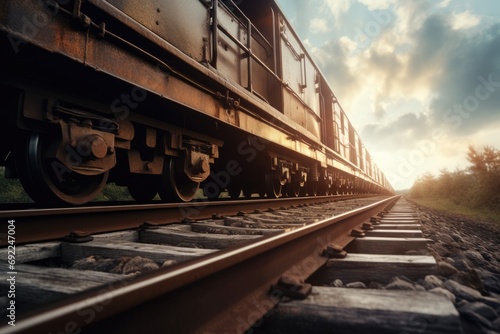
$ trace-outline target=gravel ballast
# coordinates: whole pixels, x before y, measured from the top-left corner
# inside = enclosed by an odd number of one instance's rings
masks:
[[[428,247],[428,252],[435,257],[438,264],[438,276],[428,276],[422,280],[413,283],[417,286],[422,286],[427,290],[444,295],[452,301],[460,314],[463,327],[465,333],[500,333],[500,225],[436,211],[415,205],[414,207],[421,221],[424,236],[432,241]]]

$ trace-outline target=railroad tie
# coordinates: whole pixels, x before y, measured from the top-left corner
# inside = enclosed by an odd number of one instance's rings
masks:
[[[313,287],[311,295],[303,300],[295,300],[285,303],[280,303],[270,318],[266,320],[266,330],[281,333],[387,333],[418,332],[423,329],[427,333],[461,333],[458,311],[448,299],[426,291],[404,291],[343,288]]]

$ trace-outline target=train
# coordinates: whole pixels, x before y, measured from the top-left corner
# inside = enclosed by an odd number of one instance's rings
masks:
[[[126,187],[137,202],[149,202],[158,195],[165,202],[191,201],[202,193],[205,199],[217,199],[223,191],[232,198],[306,196],[358,193],[393,194],[393,188],[375,163],[320,70],[276,2],[272,0],[158,0],[142,1],[120,0],[2,0],[0,4],[0,92],[3,120],[0,125],[0,164],[5,167],[5,177],[18,178],[29,196],[37,203],[83,205],[100,194],[107,182]]]

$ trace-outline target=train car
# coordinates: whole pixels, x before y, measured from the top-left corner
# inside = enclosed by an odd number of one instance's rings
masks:
[[[18,178],[33,201],[47,204],[66,203],[78,205],[94,199],[109,181],[127,187],[137,201],[149,201],[158,194],[165,201],[191,201],[201,187],[207,198],[217,198],[222,191],[228,191],[231,197],[258,195],[272,197],[362,192],[391,193],[393,188],[383,182],[360,139],[322,74],[275,1],[189,0],[155,0],[144,2],[125,0],[5,0],[0,3],[0,92],[3,121],[0,125],[0,152],[7,177]]]

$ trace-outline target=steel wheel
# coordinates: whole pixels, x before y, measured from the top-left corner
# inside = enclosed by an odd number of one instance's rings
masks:
[[[292,179],[292,183],[286,185],[285,187],[286,191],[286,195],[289,197],[297,197],[301,194],[300,193],[301,188],[299,183]]]
[[[279,172],[272,170],[266,172],[265,177],[265,182],[267,189],[267,194],[268,198],[278,198],[281,196],[283,183],[280,177]]]
[[[57,148],[59,144],[59,140],[46,135],[36,133],[30,135],[24,140],[22,140],[20,146],[16,152],[16,163],[22,185],[28,194],[35,202],[45,204],[55,205],[65,203],[76,205],[84,204],[95,198],[103,189],[108,179],[109,171],[97,175],[91,176],[79,174],[70,170],[56,159],[48,156],[47,153]]]
[[[210,187],[206,185],[203,188],[203,193],[208,199],[213,200],[219,198],[221,191],[220,187],[216,185],[215,187]]]
[[[246,199],[250,199],[252,197],[253,193],[253,192],[250,188],[250,186],[249,188],[248,186],[243,188],[243,194]]]
[[[170,157],[170,159],[167,158],[165,162],[164,171],[161,179],[159,193],[162,200],[167,202],[178,201],[188,202],[193,200],[201,184],[192,180],[184,173],[184,158]]]
[[[318,195],[318,191],[319,183],[318,181],[313,181],[306,183],[307,191],[307,192],[309,196],[316,196]]]
[[[231,199],[239,199],[241,192],[241,188],[242,187],[233,185],[233,186],[230,185],[228,189],[228,192]]]
[[[149,202],[153,200],[157,193],[157,180],[149,175],[148,176],[140,177],[135,178],[127,187],[129,192],[133,199],[139,202],[145,203]]]
[[[300,176],[296,175],[292,177],[292,181],[291,186],[292,190],[292,194],[294,197],[298,197],[300,194],[302,188],[301,185]]]
[[[326,196],[329,196],[331,191],[331,188],[327,185],[325,185],[325,190],[324,192]]]

